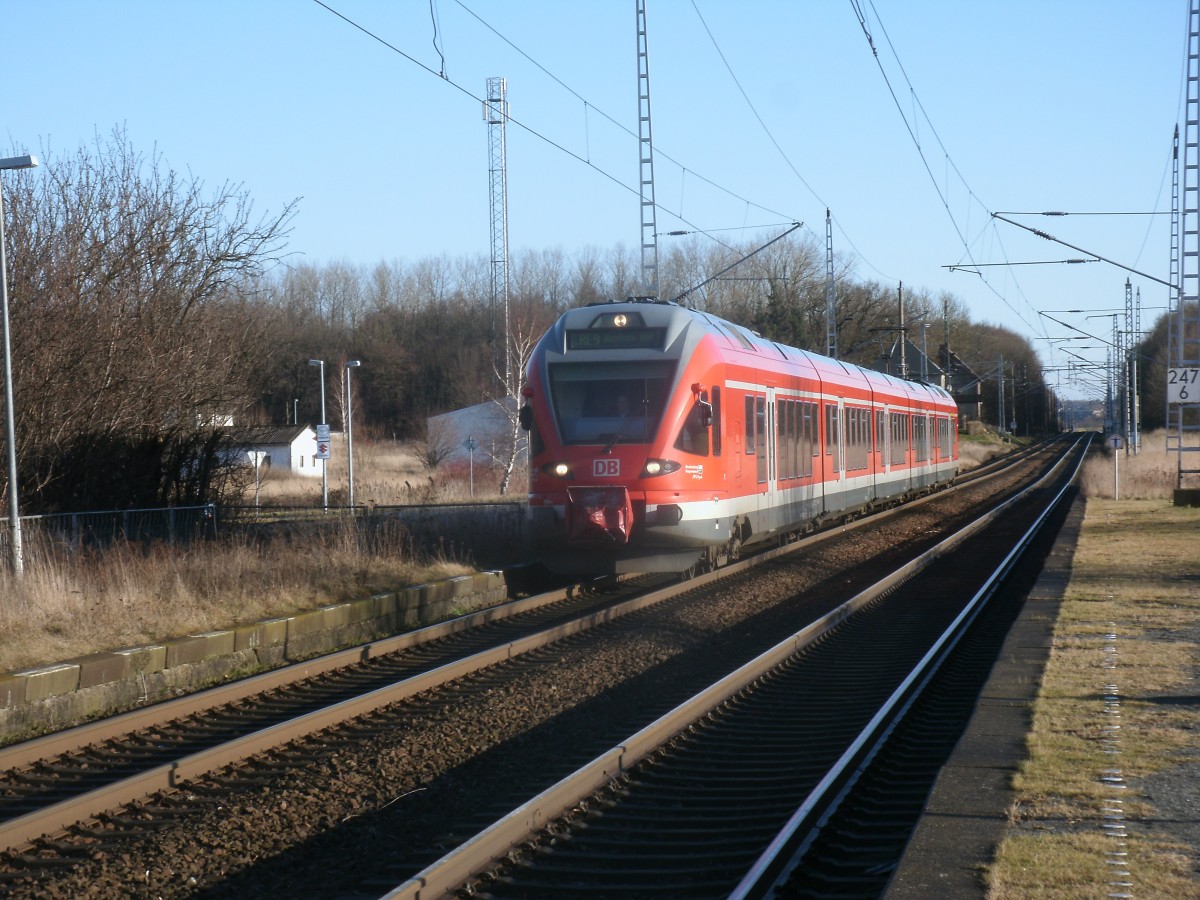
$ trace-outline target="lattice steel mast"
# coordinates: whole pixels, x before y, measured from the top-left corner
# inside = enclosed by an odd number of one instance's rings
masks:
[[[1169,367],[1179,370],[1200,368],[1200,19],[1200,0],[1190,0],[1183,156],[1183,185],[1180,210],[1180,230],[1178,299],[1170,324]],[[1200,476],[1200,399],[1193,390],[1185,400],[1167,403],[1168,449],[1175,449],[1178,455],[1176,490],[1184,490],[1185,476]]]
[[[826,337],[826,354],[829,358],[837,359],[838,355],[836,320],[836,301],[834,277],[831,213],[827,207],[826,216],[826,278],[825,301]]]
[[[504,387],[508,396],[515,396],[516,388],[513,379],[510,342],[506,152],[505,126],[508,115],[505,78],[500,77],[487,78],[487,99],[484,104],[484,118],[488,125],[489,143],[490,223],[491,257],[491,312],[493,341],[496,329],[496,307],[502,304],[504,343]],[[493,342],[493,362],[496,363],[496,346]]]
[[[658,255],[653,166],[653,145],[652,141],[645,0],[636,0],[637,14],[637,35],[639,122],[642,281],[644,293],[657,298],[659,292],[658,275]]]

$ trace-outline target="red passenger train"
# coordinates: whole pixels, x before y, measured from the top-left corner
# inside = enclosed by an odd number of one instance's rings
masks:
[[[809,530],[815,525],[925,492],[952,479],[957,471],[957,407],[948,393],[938,387],[906,381],[766,340],[733,323],[672,302],[632,300],[587,306],[566,312],[540,340],[529,363],[521,421],[528,431],[531,469],[528,524],[539,558],[554,571],[576,574],[705,571],[739,555],[745,546]]]

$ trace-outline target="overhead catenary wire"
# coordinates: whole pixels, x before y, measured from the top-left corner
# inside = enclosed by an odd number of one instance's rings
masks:
[[[972,264],[976,263],[971,247],[949,203],[946,193],[939,184],[914,125],[905,111],[881,59],[868,23],[866,14],[859,0],[849,1],[870,47],[877,66],[895,106],[916,149],[921,162],[964,249],[965,254]],[[943,154],[944,159],[954,172],[967,192],[969,202],[978,203],[986,212],[988,207],[980,201],[951,157],[911,82],[896,50],[872,0],[867,1],[908,88],[913,101],[924,119]],[[985,278],[981,277],[983,284],[1033,332],[1039,330],[1012,303]],[[1037,310],[1024,294],[1014,275],[1010,273],[1017,290],[1026,306],[1033,312]]]
[[[458,83],[448,76],[436,71],[369,29],[337,10],[322,0],[313,0],[314,3],[355,29],[429,74],[438,78],[478,104],[484,103],[485,99]],[[567,147],[508,113],[506,122],[588,167],[617,186],[635,195],[640,195],[638,188],[627,184],[619,178]],[[658,205],[666,212],[688,225],[697,232],[709,235],[708,231],[679,213]],[[727,249],[735,249],[715,238],[711,239]],[[758,207],[775,215],[785,215],[763,207]]]
[[[583,104],[585,109],[585,128],[587,112],[594,112],[632,138],[638,139],[638,134],[586,98],[468,6],[461,0],[455,0],[458,6],[523,58]],[[661,157],[679,168],[684,175],[690,175],[707,185],[739,201],[776,216],[793,221],[791,216],[751,200],[734,191],[691,169],[665,152],[656,144],[654,150],[656,157]],[[683,221],[682,217],[656,203],[666,212]],[[734,229],[708,229],[702,232],[706,234],[715,231]],[[684,208],[681,197],[680,212]]]

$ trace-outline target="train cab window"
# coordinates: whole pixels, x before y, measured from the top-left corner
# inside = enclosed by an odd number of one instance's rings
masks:
[[[551,366],[549,370],[552,404],[561,439],[567,444],[606,444],[647,443],[657,434],[673,377],[675,364],[669,361],[631,361],[616,363],[562,363]]]
[[[708,404],[707,395],[703,390],[696,399],[686,416],[674,444],[676,449],[699,456],[708,456],[710,449],[710,427],[715,428],[715,423],[705,423],[704,408],[703,404]]]
[[[542,439],[532,407],[527,405],[521,409],[521,425],[528,433],[528,451],[531,458],[536,457],[545,451],[545,445]]]

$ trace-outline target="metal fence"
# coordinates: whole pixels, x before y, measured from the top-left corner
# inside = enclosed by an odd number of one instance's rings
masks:
[[[371,541],[383,534],[395,535],[399,529],[410,547],[418,552],[447,554],[457,556],[466,553],[481,565],[496,565],[519,556],[524,542],[525,503],[520,502],[453,504],[419,504],[400,506],[345,507],[245,506],[221,506],[218,513],[221,531],[243,531],[263,534],[290,526],[332,527],[352,524],[360,535]]]
[[[82,512],[20,517],[26,554],[35,554],[42,548],[73,552],[86,548],[102,548],[117,542],[185,544],[195,540],[212,539],[221,533],[245,533],[263,536],[310,526],[319,529],[350,526],[369,541],[400,528],[408,545],[417,551],[467,553],[483,563],[512,558],[524,540],[524,503],[514,502],[496,503],[365,507],[223,506],[213,505]],[[7,558],[10,536],[8,529],[0,526],[0,559]]]
[[[40,546],[53,546],[77,551],[85,547],[103,547],[118,541],[149,543],[153,542],[186,543],[196,539],[211,538],[217,531],[217,507],[213,504],[197,506],[97,511],[29,516],[21,516],[22,536],[28,552]],[[7,556],[10,538],[7,528],[0,530],[0,552]]]

